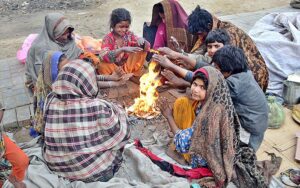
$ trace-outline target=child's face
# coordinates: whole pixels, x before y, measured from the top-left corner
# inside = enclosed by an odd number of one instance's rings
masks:
[[[205,99],[206,93],[206,88],[204,83],[202,79],[197,78],[197,79],[194,80],[191,86],[191,91],[192,99],[198,101],[203,101]]]
[[[122,37],[126,35],[125,34],[129,31],[129,27],[130,27],[129,21],[122,21],[118,23],[117,23],[113,29],[114,33]]]
[[[207,44],[207,48],[208,56],[212,57],[218,49],[222,48],[224,45],[223,43],[215,42],[211,43],[209,43]]]

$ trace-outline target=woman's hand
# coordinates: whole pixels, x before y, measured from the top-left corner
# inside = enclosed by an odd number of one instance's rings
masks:
[[[141,46],[145,44],[145,39],[141,37],[142,38],[138,38],[137,41],[138,45]]]
[[[158,102],[158,106],[161,111],[162,115],[166,118],[169,119],[167,118],[172,118],[173,116],[172,108],[171,107],[167,99],[168,98],[162,97],[160,98],[159,98]]]
[[[173,45],[177,52],[182,52],[183,51],[178,42],[176,38],[172,36],[171,35],[170,40],[171,44]]]
[[[178,59],[179,57],[179,53],[174,51],[167,47],[160,47],[162,48],[158,48],[158,51],[167,56],[168,58],[173,59]]]
[[[165,56],[160,55],[156,54],[154,54],[152,58],[153,58],[154,61],[159,63],[162,67],[170,69],[171,68],[173,63]]]
[[[125,74],[124,70],[120,67],[117,67],[115,71],[111,76],[111,81],[117,81],[121,80],[123,75],[125,75]]]
[[[122,47],[122,51],[129,53],[134,53],[143,51],[143,49],[139,47]]]

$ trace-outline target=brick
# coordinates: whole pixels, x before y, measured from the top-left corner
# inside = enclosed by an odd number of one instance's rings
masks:
[[[16,77],[12,77],[11,79],[13,84],[16,85],[21,84],[19,83],[24,83],[25,82],[22,75]]]
[[[1,79],[0,82],[0,89],[9,88],[11,88],[13,85],[12,81],[10,80],[12,79],[6,79],[8,78],[4,79]]]
[[[5,110],[2,122],[2,124],[5,130],[10,128],[14,128],[18,127],[18,125],[16,115],[15,109],[11,109],[9,110]]]
[[[3,99],[5,108],[7,109],[11,109],[16,107],[16,100],[14,96],[4,96]]]
[[[26,93],[21,93],[23,94],[16,95],[15,98],[16,99],[15,104],[16,107],[27,105],[31,104],[31,100],[30,99]]]
[[[18,107],[16,109],[16,113],[18,124],[21,128],[22,127],[30,125],[31,117],[30,110],[30,106],[28,105],[20,107]]]
[[[1,81],[3,79],[9,79],[10,78],[10,74],[9,71],[2,71],[2,69],[0,73],[0,77]]]

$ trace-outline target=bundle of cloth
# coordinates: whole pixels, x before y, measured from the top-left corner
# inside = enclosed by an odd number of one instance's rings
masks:
[[[289,12],[287,13],[276,13],[268,14],[258,21],[250,31],[249,34],[255,42],[258,48],[266,63],[268,69],[269,75],[269,82],[267,92],[282,96],[283,84],[282,82],[287,79],[288,75],[293,73],[297,70],[300,70],[299,58],[300,44],[300,12]]]

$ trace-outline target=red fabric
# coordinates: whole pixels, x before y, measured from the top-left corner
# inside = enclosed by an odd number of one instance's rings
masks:
[[[11,163],[12,167],[12,173],[11,175],[15,176],[18,181],[22,181],[24,179],[25,173],[26,170],[29,164],[29,159],[25,153],[13,142],[5,135],[3,135],[4,142],[6,150],[5,151],[4,158],[5,158]]]
[[[173,20],[174,28],[183,28],[187,29],[187,22],[188,16],[184,9],[183,8],[179,3],[177,0],[169,0],[170,6],[171,4],[172,12],[172,16]]]
[[[174,171],[174,174],[178,176],[185,177],[189,179],[199,179],[203,177],[213,177],[213,175],[210,169],[203,167],[191,169],[185,169],[178,166],[174,164],[171,164],[169,163],[172,167]],[[160,162],[167,162],[165,161],[154,154],[149,150],[143,147],[140,142],[139,140],[135,140],[134,144],[139,151],[140,151],[147,156],[153,161]]]
[[[158,27],[157,30],[155,37],[154,43],[153,45],[153,49],[157,50],[157,49],[161,47],[165,47],[167,44],[166,28],[166,27],[165,23],[161,22]]]
[[[124,41],[122,46],[118,46],[113,35],[113,32],[108,33],[103,39],[101,49],[102,47],[102,52],[105,54],[101,54],[101,56],[105,62],[110,63],[115,63],[117,64],[122,61],[126,62],[127,59],[129,55],[130,54],[126,53],[122,52],[122,53],[118,55],[118,57],[113,58],[109,57],[111,51],[118,49],[125,46],[134,47],[138,47],[138,45],[137,41],[139,37],[135,35],[131,32],[130,31],[124,36],[123,41]],[[149,50],[150,49],[150,45],[149,42],[145,41],[145,50]]]
[[[209,76],[208,78],[208,73],[204,68],[200,68],[196,70],[193,74],[193,76],[200,72],[204,74],[208,80]]]

